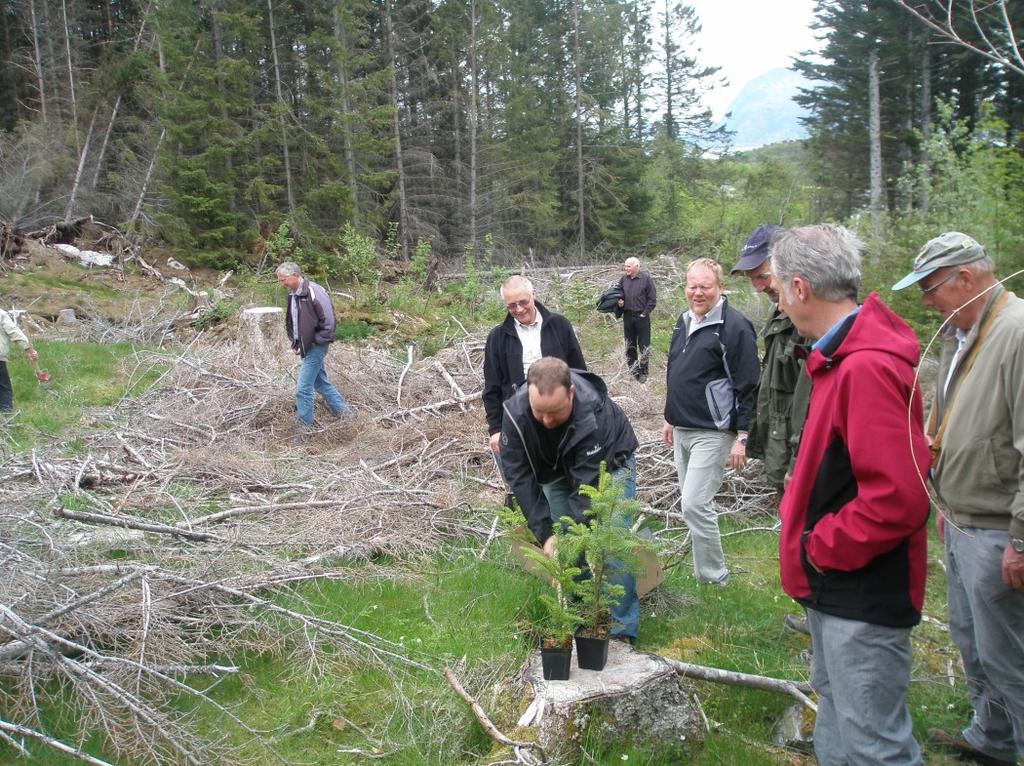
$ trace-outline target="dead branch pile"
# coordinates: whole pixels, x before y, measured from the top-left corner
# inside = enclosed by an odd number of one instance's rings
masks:
[[[335,346],[328,358],[330,376],[356,410],[353,418],[336,421],[319,409],[314,434],[294,433],[293,393],[296,358],[234,343],[173,354],[138,353],[131,379],[158,378],[140,398],[126,398],[99,417],[104,427],[65,443],[11,456],[0,464],[0,590],[0,677],[20,694],[0,718],[0,738],[22,750],[32,738],[72,753],[79,747],[47,734],[39,712],[44,700],[71,695],[82,711],[81,732],[102,731],[116,753],[134,763],[208,763],[231,758],[225,743],[201,739],[170,700],[187,694],[260,741],[273,756],[272,736],[255,730],[210,698],[196,676],[220,677],[238,670],[223,660],[245,649],[296,657],[311,673],[353,663],[374,663],[394,673],[440,670],[440,664],[378,636],[315,616],[288,587],[315,580],[411,576],[372,565],[381,554],[403,560],[429,555],[448,542],[469,540],[486,547],[495,535],[493,508],[504,492],[489,453],[481,407],[483,334],[470,334],[454,319],[449,346],[432,359],[399,358],[384,350]],[[674,465],[658,434],[663,392],[631,382],[618,359],[597,362],[641,437],[639,495],[659,522],[669,557],[685,555],[689,542],[678,511]],[[755,480],[730,477],[726,512],[763,520],[773,503]],[[78,758],[103,763],[78,751]]]

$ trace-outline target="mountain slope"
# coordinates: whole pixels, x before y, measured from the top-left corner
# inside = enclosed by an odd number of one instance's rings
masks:
[[[735,149],[741,150],[755,148],[767,144],[798,139],[806,137],[806,130],[799,120],[807,112],[792,100],[801,86],[806,87],[809,81],[801,75],[790,70],[780,68],[770,70],[748,82],[731,104],[724,123],[728,129],[735,132],[733,143]]]

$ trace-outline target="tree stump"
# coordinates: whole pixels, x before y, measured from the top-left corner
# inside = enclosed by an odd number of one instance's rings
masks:
[[[602,746],[631,742],[642,748],[661,749],[671,746],[682,747],[693,755],[703,747],[706,719],[686,680],[681,678],[669,663],[659,656],[636,651],[621,642],[611,641],[607,663],[603,671],[579,670],[575,657],[568,681],[544,681],[539,651],[530,656],[510,684],[515,695],[528,699],[529,703],[518,724],[536,734],[536,740],[550,756],[571,760],[577,758],[585,735],[588,742]]]
[[[241,317],[241,325],[251,346],[254,355],[265,355],[272,338],[280,338],[283,325],[283,309],[279,307],[256,307],[243,310]]]

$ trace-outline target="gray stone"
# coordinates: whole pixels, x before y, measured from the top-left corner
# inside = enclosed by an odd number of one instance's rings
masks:
[[[520,698],[525,697],[530,701],[518,724],[529,732],[522,739],[535,739],[550,756],[572,760],[578,757],[584,736],[597,747],[632,743],[646,749],[657,750],[671,746],[682,747],[693,755],[703,747],[706,719],[686,680],[681,678],[670,665],[658,656],[637,651],[619,641],[611,641],[607,663],[603,671],[580,670],[575,657],[568,681],[544,681],[539,650],[529,658],[511,683],[512,691]]]
[[[57,319],[57,326],[72,326],[80,324],[80,321],[76,314],[74,309],[70,308],[64,308],[59,311]]]
[[[807,753],[813,752],[813,729],[814,721],[813,714],[801,703],[796,703],[785,710],[773,729],[772,738],[774,743],[781,747]]]

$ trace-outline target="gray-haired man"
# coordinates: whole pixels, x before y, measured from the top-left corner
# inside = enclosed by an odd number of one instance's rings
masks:
[[[656,306],[657,296],[654,281],[648,273],[641,270],[639,260],[633,256],[625,260],[623,268],[624,272],[619,284],[623,291],[623,299],[618,302],[623,311],[623,324],[627,363],[634,378],[642,383],[646,381],[648,374],[651,331],[651,315]]]
[[[302,278],[300,267],[295,262],[285,262],[276,268],[277,282],[288,290],[288,300],[286,312],[286,330],[293,352],[302,358],[295,394],[297,416],[301,427],[311,428],[313,419],[313,392],[320,393],[333,415],[339,417],[350,411],[342,395],[328,380],[324,362],[329,345],[334,339],[335,317],[331,300],[323,288],[311,280]]]
[[[949,630],[962,655],[973,712],[971,723],[960,733],[930,730],[930,739],[978,763],[1010,766],[1024,751],[1024,302],[996,282],[993,263],[979,243],[960,232],[948,232],[928,242],[914,259],[913,271],[893,286],[896,291],[917,283],[923,305],[939,313],[946,322],[934,401],[927,425],[933,455],[930,478],[937,506],[936,527],[945,547]]]

